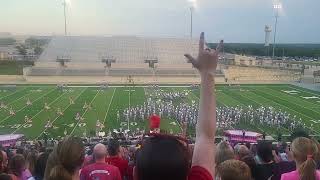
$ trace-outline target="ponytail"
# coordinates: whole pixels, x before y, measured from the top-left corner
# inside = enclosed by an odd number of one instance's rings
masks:
[[[307,158],[307,160],[303,163],[301,165],[299,169],[298,169],[300,176],[300,180],[316,180],[316,164],[315,160],[311,158]]]
[[[70,180],[72,179],[72,175],[61,165],[57,165],[51,169],[49,176],[46,180]]]

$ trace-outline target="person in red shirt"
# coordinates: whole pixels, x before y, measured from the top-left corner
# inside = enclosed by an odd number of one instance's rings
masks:
[[[124,159],[120,156],[120,146],[119,141],[114,139],[110,139],[107,147],[108,155],[109,156],[105,159],[106,163],[110,164],[119,168],[122,178],[126,178],[128,174],[128,161]]]
[[[80,176],[80,180],[122,180],[120,172],[118,168],[112,165],[110,165],[105,162],[105,158],[107,153],[107,151],[106,147],[102,144],[97,144],[94,148],[94,152],[95,162],[92,164],[85,166],[81,171]]]
[[[192,159],[191,161],[188,150],[187,143],[183,143],[179,138],[166,135],[152,134],[142,141],[141,148],[137,151],[134,172],[134,179],[139,180],[212,180],[215,175],[215,146],[214,142],[216,130],[216,100],[214,92],[214,76],[217,65],[218,55],[224,41],[221,41],[216,50],[207,48],[205,48],[205,44],[204,33],[201,33],[199,44],[199,51],[197,59],[188,54],[184,55],[194,67],[198,69],[201,79],[199,118],[197,123],[196,132],[196,139]]]

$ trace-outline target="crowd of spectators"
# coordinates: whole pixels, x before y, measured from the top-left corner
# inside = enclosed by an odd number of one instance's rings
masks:
[[[197,59],[189,55],[185,55],[190,62],[198,69],[201,76],[201,88],[198,120],[196,126],[196,135],[194,144],[187,140],[184,133],[180,136],[162,133],[158,126],[150,129],[150,133],[140,135],[135,142],[124,146],[117,138],[111,138],[104,142],[100,142],[88,147],[81,138],[68,136],[52,146],[47,146],[39,142],[32,146],[19,146],[2,147],[0,155],[0,180],[123,180],[211,180],[215,179],[222,180],[320,180],[320,171],[318,171],[320,163],[320,145],[306,134],[297,133],[290,143],[280,141],[276,144],[265,140],[260,141],[256,144],[238,143],[231,143],[224,140],[217,144],[214,143],[217,124],[216,115],[216,104],[214,92],[214,71],[217,65],[218,55],[222,42],[218,46],[216,50],[205,48],[204,34],[202,33],[200,38],[199,53]]]

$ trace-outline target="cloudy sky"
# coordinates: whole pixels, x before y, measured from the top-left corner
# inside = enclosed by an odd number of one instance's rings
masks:
[[[68,31],[70,35],[129,35],[152,36],[188,37],[190,30],[190,13],[189,8],[192,3],[187,0],[67,0]],[[194,36],[197,36],[201,31],[205,31],[207,35],[208,41],[212,42],[222,38],[227,42],[256,42],[260,43],[264,42],[264,26],[269,25],[274,26],[274,17],[275,13],[273,6],[276,0],[197,0],[194,15]],[[10,32],[16,34],[27,34],[42,35],[63,34],[64,28],[62,0],[0,0],[0,32]],[[281,0],[282,8],[280,14],[278,28],[278,41],[282,43],[320,43],[320,0]]]

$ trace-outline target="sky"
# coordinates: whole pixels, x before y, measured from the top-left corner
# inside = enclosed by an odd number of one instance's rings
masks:
[[[264,38],[265,34],[264,29],[265,25],[270,25],[274,30],[275,16],[275,11],[272,5],[281,3],[282,7],[279,13],[277,36],[277,42],[282,43],[320,43],[320,0],[197,0],[193,3],[188,0],[67,0],[68,35],[92,35],[96,36],[123,35],[131,35],[161,37],[190,37],[190,9],[191,5],[195,6],[193,17],[193,37],[197,37],[201,31],[205,31],[208,42],[218,42],[220,38],[227,42],[258,43],[264,43]],[[0,0],[0,32],[9,32],[13,34],[44,35],[62,35],[64,32],[63,0]]]

